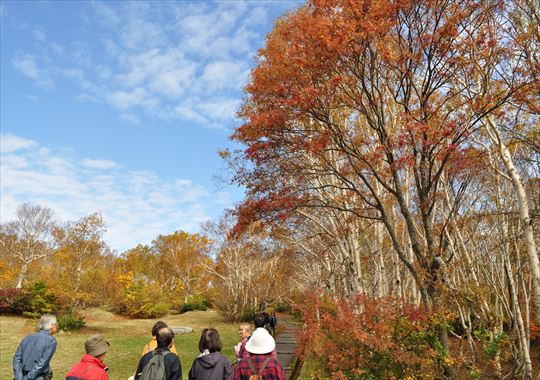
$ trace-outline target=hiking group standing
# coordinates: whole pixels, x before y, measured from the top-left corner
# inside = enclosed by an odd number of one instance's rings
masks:
[[[285,380],[284,370],[275,352],[275,339],[266,329],[268,317],[258,313],[254,321],[256,329],[252,332],[251,324],[241,324],[239,330],[241,340],[235,347],[236,362],[234,367],[226,356],[221,354],[222,344],[219,332],[213,328],[207,328],[202,331],[199,343],[199,354],[193,362],[188,375],[189,380],[248,380],[252,377],[264,380]],[[40,331],[24,338],[17,349],[13,361],[14,380],[52,380],[52,373],[50,362],[56,350],[57,342],[53,335],[58,331],[56,316],[46,314],[42,316],[39,322]],[[152,338],[144,348],[135,373],[129,378],[133,380],[182,380],[182,366],[174,345],[174,332],[163,321],[157,321],[152,328]],[[79,362],[75,364],[65,376],[65,380],[109,380],[108,369],[104,361],[110,346],[110,344],[101,333],[88,338],[84,343],[85,353]]]

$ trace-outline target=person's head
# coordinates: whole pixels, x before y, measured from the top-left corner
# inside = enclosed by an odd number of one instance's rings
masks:
[[[239,333],[241,340],[250,336],[252,332],[252,328],[251,324],[246,323],[239,325]]]
[[[168,327],[166,323],[162,321],[158,321],[153,325],[151,333],[153,337],[156,337],[158,332],[161,328]]]
[[[256,354],[266,354],[272,352],[275,348],[275,341],[273,337],[269,333],[266,329],[262,328],[257,328],[253,333],[250,338],[246,344],[246,349],[249,353]]]
[[[50,314],[45,314],[40,318],[39,323],[39,329],[42,330],[48,330],[51,334],[55,334],[58,330],[58,326],[56,317],[54,315]]]
[[[202,331],[201,337],[199,343],[199,350],[201,353],[205,350],[208,350],[210,353],[215,352],[220,352],[222,347],[222,343],[219,334],[217,330],[213,328],[207,328]]]
[[[84,344],[86,353],[101,360],[103,359],[110,346],[110,342],[106,341],[102,334],[93,335],[86,340]]]
[[[264,327],[264,326],[266,323],[266,316],[262,314],[258,313],[260,314],[256,314],[254,318],[254,322],[255,328],[257,328]]]
[[[164,328],[159,329],[156,336],[157,343],[157,347],[162,348],[169,348],[172,344],[174,336],[173,332],[170,328],[166,327],[162,327]]]

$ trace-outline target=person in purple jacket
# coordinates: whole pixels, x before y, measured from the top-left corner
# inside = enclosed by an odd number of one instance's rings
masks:
[[[213,328],[205,328],[202,332],[199,344],[199,349],[200,353],[193,363],[188,376],[189,380],[232,380],[233,376],[233,373],[230,361],[220,353],[222,346],[221,340],[218,331]]]

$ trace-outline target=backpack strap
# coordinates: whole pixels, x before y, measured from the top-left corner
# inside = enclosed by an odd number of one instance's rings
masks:
[[[257,373],[256,372],[254,368],[253,364],[250,358],[248,356],[247,361],[247,362],[253,375],[256,374],[262,376],[262,373],[265,368],[271,359],[271,358],[269,355],[264,361],[262,365]]]
[[[269,357],[267,357],[264,361],[262,365],[259,369],[258,375],[261,375],[262,377],[262,373],[265,368],[271,359],[270,355]]]
[[[170,354],[174,354],[172,352],[168,350],[164,352],[163,349],[156,349],[152,351],[152,356],[156,356],[154,355],[159,354],[165,359],[166,356]]]
[[[251,371],[252,374],[255,374],[256,372],[254,368],[253,364],[250,358],[248,356],[247,361],[247,362]]]

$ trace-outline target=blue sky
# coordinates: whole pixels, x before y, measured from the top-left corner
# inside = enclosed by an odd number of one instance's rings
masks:
[[[213,178],[223,173],[225,168],[215,151],[233,146],[228,137],[239,122],[235,117],[256,51],[260,48],[276,17],[298,6],[299,1],[226,1],[214,2],[192,1],[115,2],[57,1],[1,1],[0,6],[1,28],[0,121],[1,131],[0,212],[2,224],[13,219],[19,203],[30,202],[50,207],[60,222],[77,219],[93,212],[101,212],[108,226],[105,239],[111,248],[120,252],[141,243],[148,243],[159,234],[168,234],[178,229],[197,233],[202,222],[219,217],[223,211],[242,199],[242,190],[217,184]]]

